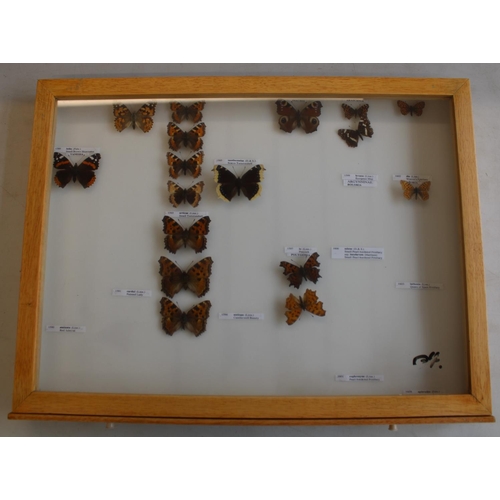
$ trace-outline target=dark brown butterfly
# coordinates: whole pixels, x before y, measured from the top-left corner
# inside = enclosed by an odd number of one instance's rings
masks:
[[[160,269],[160,274],[162,277],[162,290],[168,297],[172,297],[182,289],[189,289],[199,297],[201,297],[209,291],[210,276],[213,262],[211,257],[206,257],[190,267],[187,271],[183,271],[173,262],[163,256],[159,259]]]
[[[113,106],[113,113],[115,117],[114,124],[116,129],[121,132],[131,125],[134,130],[137,126],[145,133],[150,131],[153,126],[153,121],[152,117],[154,116],[155,112],[156,103],[147,103],[142,106],[135,112],[131,112],[127,106],[122,104]]]
[[[287,310],[285,313],[287,319],[286,323],[291,326],[300,316],[303,310],[305,310],[317,316],[325,316],[326,312],[323,308],[323,303],[319,301],[316,292],[309,289],[307,289],[303,297],[297,297],[292,294],[290,294],[286,300],[285,306]]]
[[[277,112],[280,116],[278,122],[281,130],[290,133],[297,127],[302,127],[306,133],[310,133],[315,132],[318,128],[320,123],[317,117],[321,115],[321,111],[322,103],[319,101],[315,101],[309,104],[300,111],[296,110],[287,100],[276,100]]]
[[[369,121],[366,117],[359,120],[358,129],[342,129],[338,130],[338,134],[346,143],[349,147],[354,148],[358,146],[359,139],[363,140],[363,136],[368,137],[372,137],[374,133]]]
[[[200,138],[205,135],[206,125],[202,122],[197,125],[189,131],[183,131],[176,125],[172,122],[169,122],[167,130],[170,137],[169,142],[169,147],[175,151],[178,151],[182,146],[191,148],[194,151],[198,151],[203,146],[203,140]]]
[[[168,163],[170,167],[169,172],[171,177],[177,179],[181,172],[185,175],[191,175],[196,179],[201,173],[201,165],[203,161],[204,156],[204,152],[199,152],[195,154],[186,160],[181,160],[179,157],[172,153],[168,152],[167,155]]]
[[[367,113],[369,106],[368,104],[365,104],[355,109],[350,106],[346,104],[342,104],[342,109],[343,107],[345,117],[349,119],[353,117],[356,117],[363,118],[367,119]]]
[[[230,171],[221,165],[217,165],[213,167],[215,181],[217,184],[216,191],[219,198],[228,202],[236,195],[240,196],[240,192],[251,201],[261,195],[262,186],[260,183],[264,177],[263,173],[265,169],[263,165],[256,165],[249,170],[240,177],[238,177]]]
[[[180,328],[189,330],[197,337],[206,330],[207,323],[211,306],[211,302],[207,300],[201,302],[185,312],[184,312],[169,299],[164,296],[161,300],[161,308],[160,312],[162,317],[162,326],[165,332],[171,336]]]
[[[400,183],[402,187],[405,198],[410,199],[414,196],[417,200],[419,196],[423,201],[429,200],[429,190],[431,185],[431,181],[426,181],[417,186],[416,186],[409,182],[401,179]]]
[[[319,254],[315,251],[307,260],[303,266],[298,266],[285,261],[280,262],[280,267],[284,267],[284,274],[290,282],[289,286],[293,286],[298,289],[300,286],[303,280],[308,280],[316,284],[320,277],[319,270],[320,263],[318,261]]]
[[[181,187],[171,180],[167,182],[169,193],[170,193],[169,200],[174,207],[178,207],[180,204],[185,202],[188,203],[194,207],[197,207],[201,198],[201,193],[203,190],[204,184],[203,180],[194,185],[186,189]]]
[[[425,106],[425,102],[419,102],[414,105],[410,105],[403,101],[399,100],[398,99],[397,104],[399,107],[402,115],[407,115],[409,112],[412,117],[414,112],[416,116],[421,116],[423,112],[423,110]]]
[[[199,219],[189,228],[185,229],[173,219],[166,215],[163,219],[163,230],[166,235],[164,241],[166,249],[175,254],[179,248],[189,246],[194,249],[196,253],[199,253],[206,249],[206,236],[209,231],[209,225],[211,221],[209,217],[205,216]]]
[[[94,184],[96,179],[95,172],[99,167],[99,163],[101,156],[99,153],[94,154],[86,158],[79,164],[76,163],[73,165],[70,160],[63,155],[57,152],[55,152],[53,156],[53,167],[58,170],[55,176],[54,181],[59,187],[64,188],[71,180],[74,182],[79,181],[83,188],[87,188]]]
[[[189,106],[185,105],[178,102],[172,102],[170,105],[172,112],[172,117],[173,121],[177,123],[181,123],[185,119],[190,119],[196,123],[202,120],[203,115],[201,111],[204,109],[205,102],[199,101]]]

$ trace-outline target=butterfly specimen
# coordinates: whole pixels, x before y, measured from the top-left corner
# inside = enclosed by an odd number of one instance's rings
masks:
[[[322,103],[319,101],[315,101],[309,104],[300,111],[296,110],[287,100],[276,100],[277,112],[280,116],[278,122],[281,130],[290,133],[297,127],[302,127],[306,133],[311,133],[316,131],[320,123],[317,117],[321,115],[321,111]]]
[[[307,289],[304,295],[304,298],[295,296],[291,294],[287,297],[285,305],[287,309],[285,313],[287,320],[287,324],[291,325],[298,319],[304,309],[305,310],[317,316],[325,316],[326,312],[323,308],[323,303],[319,301],[315,291]]]
[[[372,137],[374,133],[373,129],[371,128],[370,121],[366,118],[361,118],[358,125],[357,129],[338,129],[338,135],[346,142],[347,146],[353,148],[358,146],[359,139],[363,140],[363,136],[368,137]]]
[[[205,102],[199,101],[189,106],[186,106],[178,102],[172,102],[170,105],[172,112],[172,117],[173,121],[177,123],[181,123],[185,119],[190,119],[196,123],[202,120],[203,115],[201,111],[204,109]]]
[[[162,327],[167,334],[171,336],[180,328],[190,330],[196,337],[205,332],[211,306],[211,302],[207,300],[203,301],[193,307],[186,312],[181,311],[170,299],[163,297],[160,302],[161,304]]]
[[[204,152],[199,152],[195,154],[188,159],[184,161],[174,154],[168,151],[167,155],[168,163],[170,167],[169,172],[171,177],[177,179],[181,172],[185,175],[191,175],[196,179],[201,173],[201,165],[203,161],[204,156]]]
[[[199,297],[201,297],[207,293],[209,289],[209,284],[212,266],[213,262],[211,257],[206,257],[190,267],[187,271],[183,271],[173,262],[163,256],[159,258],[160,270],[160,274],[162,277],[162,290],[168,297],[172,297],[182,289],[189,289]]]
[[[405,180],[401,180],[400,183],[402,187],[405,198],[410,199],[415,195],[415,200],[420,196],[421,199],[425,201],[429,199],[429,190],[431,185],[431,181],[426,181],[417,186]]]
[[[216,191],[219,198],[227,202],[231,201],[233,197],[242,193],[250,201],[260,196],[262,186],[260,183],[264,177],[263,173],[265,169],[263,165],[256,165],[249,170],[240,177],[238,177],[230,171],[221,165],[217,165],[213,167],[215,181],[217,184]]]
[[[210,218],[205,216],[197,220],[189,229],[185,229],[173,219],[166,215],[163,219],[163,230],[166,235],[164,241],[166,249],[175,254],[179,248],[188,246],[194,249],[196,253],[199,253],[205,249],[206,249],[206,236],[209,231]]]
[[[145,133],[150,131],[153,126],[153,121],[152,117],[154,116],[155,112],[156,103],[147,103],[142,106],[135,112],[131,112],[127,106],[122,104],[113,106],[113,113],[115,117],[114,124],[116,129],[121,132],[131,125],[134,130],[137,126]]]
[[[346,104],[342,104],[342,109],[343,107],[345,117],[349,119],[353,117],[356,117],[363,118],[367,119],[367,113],[369,106],[368,104],[365,104],[355,109],[350,106]]]
[[[203,190],[204,184],[203,180],[194,185],[186,189],[181,187],[171,180],[167,182],[169,193],[170,193],[169,200],[174,207],[178,207],[181,203],[186,202],[193,206],[193,207],[197,207],[201,198],[201,193]]]
[[[94,184],[96,177],[94,172],[99,168],[99,163],[101,156],[99,153],[94,154],[86,158],[79,164],[75,163],[74,166],[69,159],[63,155],[55,151],[54,156],[53,167],[58,170],[54,178],[55,182],[59,187],[64,188],[71,180],[74,182],[79,181],[83,188],[87,188]]]
[[[203,140],[200,138],[205,135],[206,125],[202,122],[197,125],[189,131],[183,131],[176,125],[170,121],[167,127],[169,137],[170,135],[169,144],[170,148],[177,152],[182,146],[191,148],[194,151],[198,151],[203,146]]]
[[[414,112],[416,116],[421,116],[423,112],[423,110],[425,106],[425,102],[419,102],[412,106],[407,104],[406,102],[399,100],[396,102],[400,109],[402,115],[407,115],[409,112],[412,117]]]
[[[314,283],[320,278],[319,269],[320,264],[318,261],[319,254],[315,251],[307,260],[303,266],[298,266],[285,261],[280,262],[280,267],[284,267],[284,274],[290,282],[289,286],[293,286],[298,289],[300,286],[303,280],[308,280]]]

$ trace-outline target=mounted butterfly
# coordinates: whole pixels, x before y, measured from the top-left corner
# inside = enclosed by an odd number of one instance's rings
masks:
[[[194,151],[198,151],[202,147],[203,143],[202,137],[205,135],[206,127],[204,123],[200,123],[188,131],[184,131],[172,122],[169,122],[167,127],[168,135],[170,136],[169,143],[169,147],[175,151],[177,151],[183,146],[188,147]]]
[[[323,303],[319,301],[316,292],[309,289],[307,289],[303,297],[297,297],[292,294],[290,294],[286,300],[285,306],[287,310],[285,314],[287,318],[286,324],[291,325],[295,323],[300,316],[303,310],[305,310],[317,316],[325,316],[326,312],[323,308]]]
[[[401,114],[404,115],[410,114],[411,117],[415,113],[416,116],[421,116],[423,112],[423,110],[425,106],[425,102],[419,102],[413,105],[410,105],[403,101],[399,100],[398,99],[397,104],[400,109]]]
[[[291,284],[288,286],[293,286],[298,289],[302,283],[303,280],[307,281],[308,280],[316,284],[320,277],[319,270],[320,263],[318,261],[319,254],[316,252],[309,256],[303,267],[282,260],[279,265],[284,269],[283,273]]]
[[[53,156],[53,166],[57,171],[54,180],[59,187],[63,188],[71,181],[75,182],[78,181],[85,189],[93,185],[96,179],[95,172],[99,167],[99,162],[102,156],[98,153],[94,154],[86,158],[78,164],[79,163],[72,164],[68,158],[60,153],[55,152]]]
[[[346,143],[349,148],[354,148],[358,146],[359,139],[363,140],[363,137],[371,137],[375,134],[371,126],[370,121],[366,118],[361,118],[358,124],[357,129],[339,129],[338,134]]]
[[[191,120],[196,123],[202,120],[203,116],[202,111],[206,103],[202,101],[198,101],[190,105],[184,105],[178,102],[173,102],[169,105],[172,111],[172,120],[177,123],[181,123],[184,119]]]
[[[431,181],[426,181],[418,185],[419,186],[415,185],[410,182],[401,179],[400,183],[403,190],[403,194],[406,199],[410,200],[414,195],[416,200],[420,197],[424,201],[429,200],[429,190],[431,185]]]
[[[201,173],[201,165],[203,161],[204,156],[204,152],[199,152],[193,155],[189,158],[187,160],[183,160],[174,154],[170,152],[167,153],[168,165],[170,166],[169,173],[172,178],[177,179],[181,173],[185,175],[190,175],[194,178],[197,178]]]
[[[189,203],[192,207],[197,207],[201,198],[201,194],[203,190],[205,182],[201,181],[190,187],[185,189],[181,187],[174,182],[169,180],[167,184],[170,196],[169,195],[169,200],[174,207],[178,207],[182,203]]]
[[[278,121],[281,130],[290,133],[299,126],[304,129],[305,133],[310,133],[315,132],[318,128],[320,123],[318,118],[321,114],[322,103],[319,101],[312,102],[306,106],[300,111],[295,108],[291,103],[285,100],[277,100],[275,103],[277,107],[277,112],[280,117]]]
[[[192,332],[197,337],[201,334],[206,331],[207,322],[209,317],[209,313],[211,306],[211,302],[207,300],[201,302],[190,309],[185,313],[169,299],[165,297],[160,300],[161,306],[160,313],[162,317],[162,326],[164,331],[171,336],[179,329],[186,329]]]
[[[115,105],[113,107],[113,113],[115,117],[114,124],[116,129],[121,132],[131,125],[134,130],[137,127],[145,133],[149,132],[153,126],[153,117],[155,114],[156,103],[147,103],[140,107],[138,111],[132,112],[125,104]]]
[[[174,254],[176,253],[179,248],[188,246],[195,250],[196,253],[199,253],[206,249],[207,245],[207,241],[206,236],[209,231],[209,225],[211,221],[209,217],[205,216],[199,219],[186,230],[182,226],[169,216],[164,216],[163,221],[163,231],[166,235],[164,241],[165,245],[165,249]]]
[[[250,202],[261,195],[262,187],[260,183],[263,179],[265,169],[263,165],[256,165],[249,170],[240,177],[238,177],[222,165],[215,165],[213,169],[214,173],[214,179],[217,184],[216,191],[219,198],[228,202],[232,200],[236,195],[239,196],[241,192]]]
[[[368,118],[367,113],[369,108],[369,104],[366,104],[362,105],[355,109],[350,106],[346,104],[342,104],[342,108],[344,112],[344,116],[348,119],[352,119],[350,118],[355,117],[366,119]]]

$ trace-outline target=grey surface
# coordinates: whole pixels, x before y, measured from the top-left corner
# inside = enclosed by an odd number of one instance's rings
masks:
[[[500,202],[497,192],[499,181],[498,169],[495,160],[498,153],[498,109],[499,65],[451,65],[329,64],[294,65],[244,64],[207,64],[81,65],[60,64],[54,65],[0,65],[0,141],[2,141],[0,165],[0,296],[0,436],[91,436],[95,435],[146,436],[204,435],[223,436],[279,436],[283,435],[334,436],[413,435],[417,436],[500,435],[499,424],[400,426],[398,433],[390,434],[385,426],[327,427],[244,427],[128,425],[117,425],[111,430],[106,430],[104,424],[48,422],[8,421],[7,415],[11,408],[19,284],[24,213],[36,84],[37,79],[54,78],[198,75],[295,75],[429,77],[463,77],[471,79],[478,168],[479,172],[488,308],[489,335],[493,401],[493,413],[498,416],[499,399],[497,359],[500,353],[498,337],[500,261],[494,253],[500,238]]]

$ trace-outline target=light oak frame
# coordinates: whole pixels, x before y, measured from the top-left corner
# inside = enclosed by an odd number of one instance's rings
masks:
[[[154,78],[44,80],[38,81],[26,208],[18,320],[13,407],[9,419],[88,421],[144,423],[282,425],[329,425],[493,422],[490,384],[487,325],[480,215],[470,88],[468,79],[312,77],[160,77]],[[191,98],[195,100],[210,98],[256,98],[301,97],[314,98],[341,97],[430,99],[435,98],[450,98],[453,105],[463,235],[466,296],[468,354],[470,387],[468,394],[411,396],[324,396],[319,397],[192,396],[48,392],[37,390],[38,366],[43,294],[43,282],[49,195],[50,191],[48,171],[52,168],[52,158],[58,100]]]

